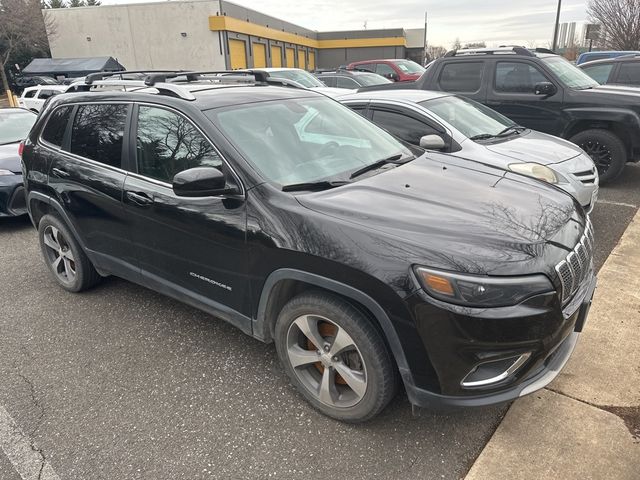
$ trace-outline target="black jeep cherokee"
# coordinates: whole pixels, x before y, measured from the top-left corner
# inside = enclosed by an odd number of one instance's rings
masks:
[[[586,317],[595,284],[592,262],[593,234],[584,210],[564,192],[515,173],[406,146],[350,109],[320,94],[306,90],[270,86],[260,80],[254,85],[219,85],[204,74],[190,74],[182,83],[178,73],[171,84],[166,75],[125,83],[138,91],[97,91],[60,95],[47,105],[25,143],[23,157],[29,212],[38,230],[43,257],[57,283],[75,293],[97,284],[101,276],[116,275],[186,302],[227,321],[261,341],[274,342],[285,371],[304,397],[321,412],[343,421],[362,421],[377,415],[391,399],[401,378],[412,404],[425,407],[480,406],[513,399],[543,387],[557,375],[571,353]]]
[[[601,184],[612,180],[620,174],[627,162],[640,161],[640,89],[631,87],[601,86],[584,72],[561,57],[546,49],[531,50],[517,47],[498,49],[484,49],[448,52],[445,56],[434,61],[423,75],[413,86],[418,89],[435,90],[459,93],[489,106],[523,126],[567,139],[578,145],[590,155],[598,168]]]

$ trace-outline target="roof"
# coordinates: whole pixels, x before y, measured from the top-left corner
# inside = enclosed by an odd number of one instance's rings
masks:
[[[365,64],[370,63],[381,63],[398,62],[400,61],[405,62],[410,61],[412,60],[404,59],[370,59],[372,60],[368,60],[352,62],[349,65]]]
[[[56,90],[65,92],[69,87],[69,85],[49,84],[40,84],[35,86],[27,87],[23,90],[24,92],[29,91],[37,90],[39,89],[52,90]]]
[[[453,95],[445,92],[409,89],[391,89],[387,90],[378,90],[364,91],[338,97],[336,99],[340,101],[359,100],[391,100],[415,103]]]
[[[80,76],[95,72],[104,71],[119,71],[125,69],[119,62],[112,57],[106,57],[64,58],[37,58],[32,60],[27,67],[23,68],[23,73],[29,75],[36,75],[40,74],[53,75],[75,75]]]
[[[320,72],[313,74],[317,77],[342,75],[351,77],[354,76],[361,76],[363,75],[368,76],[372,75],[381,76],[374,72],[358,70],[351,70],[340,69],[336,70],[333,70]]]
[[[599,59],[581,63],[578,67],[582,68],[582,67],[608,63],[617,62],[640,62],[640,54],[627,54],[622,56],[607,58]]]

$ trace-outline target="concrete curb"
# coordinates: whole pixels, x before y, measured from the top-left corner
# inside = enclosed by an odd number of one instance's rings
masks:
[[[640,269],[640,212],[638,212],[599,273],[599,284],[589,318],[575,352],[562,374],[546,389],[514,402],[498,428],[466,476],[466,480],[479,480],[561,478],[566,480],[600,479],[604,478],[637,480],[640,476],[640,441],[637,430],[640,418],[636,418],[640,409],[640,277],[637,273]],[[623,418],[614,414],[621,412],[633,412]]]

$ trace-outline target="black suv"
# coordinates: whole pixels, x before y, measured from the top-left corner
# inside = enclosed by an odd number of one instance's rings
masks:
[[[314,91],[270,85],[266,74],[254,70],[256,84],[223,84],[224,78],[202,73],[154,74],[141,81],[120,81],[129,91],[109,91],[117,81],[86,79],[95,91],[58,95],[46,105],[23,148],[23,160],[29,212],[38,231],[43,257],[55,280],[67,291],[78,292],[96,284],[102,276],[115,275],[179,299],[227,321],[261,341],[274,342],[285,371],[304,397],[321,412],[343,421],[362,421],[377,415],[391,399],[401,378],[411,403],[425,407],[486,405],[513,399],[543,387],[555,377],[571,353],[586,317],[595,284],[592,266],[593,231],[584,210],[566,193],[524,176],[462,159],[407,146],[348,108]]]
[[[599,171],[601,183],[612,180],[620,174],[627,162],[640,160],[640,89],[611,86],[601,86],[589,76],[563,58],[546,49],[531,50],[516,47],[511,48],[452,51],[431,63],[427,70],[414,86],[426,90],[439,90],[461,94],[487,105],[522,125],[529,128],[568,139],[582,148],[592,157]]]
[[[602,85],[606,84],[615,85],[623,85],[635,87],[640,87],[640,54],[633,54],[631,55],[623,55],[618,57],[591,61],[584,63],[579,66],[582,70],[595,80]]]

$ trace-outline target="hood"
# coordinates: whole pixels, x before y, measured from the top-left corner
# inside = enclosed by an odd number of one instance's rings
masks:
[[[582,93],[593,95],[616,95],[622,97],[626,97],[635,101],[640,101],[640,88],[626,86],[608,85],[601,85],[590,89],[580,90],[581,94]]]
[[[22,173],[21,161],[20,157],[18,153],[19,143],[12,143],[5,145],[0,145],[0,169],[7,170],[11,171],[15,173]]]
[[[538,132],[529,130],[522,134],[518,135],[513,135],[506,140],[495,143],[490,143],[478,144],[485,147],[494,154],[498,154],[505,157],[505,168],[509,163],[520,162],[524,163],[533,162],[545,165],[557,163],[571,159],[581,154],[582,150],[574,144],[565,140],[553,136]]]
[[[429,154],[431,158],[423,157],[349,185],[321,192],[298,195],[298,201],[307,208],[394,238],[393,244],[407,246],[405,255],[428,261],[430,266],[474,273],[508,274],[512,271],[520,271],[514,265],[523,261],[540,262],[540,271],[548,271],[575,246],[584,227],[584,218],[573,199],[562,191],[524,177],[449,155],[445,156]],[[552,259],[543,260],[547,246],[555,251]]]
[[[353,94],[356,90],[342,88],[330,87],[315,87],[311,90],[321,93],[334,98],[342,95],[349,94]]]

